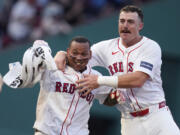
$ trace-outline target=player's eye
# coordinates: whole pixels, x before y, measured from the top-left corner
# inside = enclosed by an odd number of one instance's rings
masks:
[[[120,23],[124,23],[126,21],[124,19],[120,19],[119,21]]]
[[[128,20],[129,25],[130,24],[133,24],[134,22],[134,20]]]
[[[75,51],[71,53],[74,55],[78,55],[78,52]]]
[[[89,54],[85,53],[80,54],[83,56],[87,56]]]

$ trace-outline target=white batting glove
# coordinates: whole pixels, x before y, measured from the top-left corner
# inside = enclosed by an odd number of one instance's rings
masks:
[[[3,83],[2,75],[0,73],[0,93],[2,91],[2,87]]]
[[[117,104],[124,104],[126,100],[126,99],[123,93],[119,90],[115,90],[111,92],[110,95],[111,99],[117,99],[115,100],[119,103]]]

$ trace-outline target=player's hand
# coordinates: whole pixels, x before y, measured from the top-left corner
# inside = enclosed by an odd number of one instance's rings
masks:
[[[90,93],[93,89],[100,87],[99,86],[97,82],[97,80],[98,76],[96,75],[87,75],[85,74],[83,79],[81,79],[75,82],[79,85],[75,88],[78,89],[79,89],[79,93],[84,92],[86,92],[82,95],[85,96]]]
[[[3,80],[1,74],[0,75],[0,93],[2,90]]]
[[[66,66],[66,52],[64,51],[61,51],[57,52],[54,58],[56,64],[58,69],[62,71],[64,71]]]
[[[103,104],[109,106],[113,106],[117,104],[121,104],[120,105],[125,103],[126,100],[124,95],[121,91],[116,89],[112,89],[111,91],[105,100]]]
[[[124,104],[126,100],[126,99],[123,93],[119,90],[115,90],[111,92],[110,95],[110,97],[113,101],[115,99],[118,104]]]

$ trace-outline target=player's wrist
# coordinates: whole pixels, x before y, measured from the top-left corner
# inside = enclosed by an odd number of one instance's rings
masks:
[[[112,87],[117,88],[118,86],[118,76],[98,76],[97,82],[100,86],[103,85]]]

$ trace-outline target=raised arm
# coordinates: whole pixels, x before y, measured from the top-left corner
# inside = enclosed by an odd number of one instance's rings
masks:
[[[62,71],[66,70],[65,69],[66,63],[66,54],[68,54],[64,51],[58,51],[55,56],[54,59],[58,69]]]

